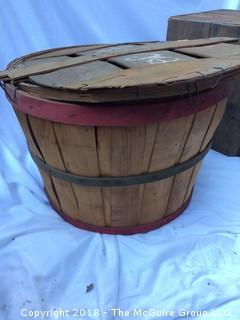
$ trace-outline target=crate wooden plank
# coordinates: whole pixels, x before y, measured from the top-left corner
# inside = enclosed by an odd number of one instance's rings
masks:
[[[213,143],[212,148],[217,151],[230,156],[240,156],[240,116],[239,99],[235,105],[234,100],[230,100],[230,104],[228,104],[219,127],[217,129]],[[237,90],[239,93],[239,79],[235,84],[238,86]],[[233,98],[237,98],[235,94]]]
[[[181,19],[175,19],[171,17],[168,21],[167,39],[168,41],[172,41],[184,39],[190,39],[207,38],[209,33],[210,33],[211,27],[211,22],[207,23],[208,22],[196,21],[192,22],[192,21]]]
[[[232,36],[238,38],[240,37],[240,31],[239,24],[228,25],[228,23],[212,23],[211,28],[209,35],[209,37],[228,36]]]
[[[240,10],[218,10],[214,11],[204,12],[172,17],[169,20],[167,40],[185,39],[186,37],[190,39],[197,38],[196,34],[199,32],[199,23],[203,24],[203,37],[229,36],[234,37],[240,37]],[[236,148],[237,144],[235,144],[235,153],[230,149],[234,142],[234,132],[237,132],[238,124],[234,125],[234,131],[230,133],[234,121],[230,120],[236,116],[234,111],[227,121],[225,115],[222,122],[216,133],[215,141],[213,144],[214,149],[229,155],[237,155]],[[237,105],[236,101],[238,96],[238,89],[234,89],[233,93],[229,102],[230,105],[236,104],[233,110],[237,110]],[[189,29],[185,29],[181,24],[185,25],[185,23],[188,23]],[[224,55],[224,52],[219,52],[218,55]],[[232,55],[230,51],[228,55]],[[210,26],[210,30],[207,30]]]
[[[240,38],[240,31],[239,27],[240,23],[240,10],[216,10],[214,11],[210,11],[183,15],[175,16],[170,17],[168,23],[167,40],[174,41],[172,40],[190,39],[194,39],[206,37],[222,37],[227,36]]]
[[[240,24],[240,10],[235,10],[222,9],[218,10],[214,10],[196,13],[185,14],[183,15],[172,16],[169,20],[184,20],[198,22],[220,23],[235,24]]]
[[[240,10],[217,10],[212,11],[175,16],[169,19],[167,40],[185,39],[186,37],[190,39],[197,39],[196,35],[199,31],[199,22],[203,27],[203,37],[215,37],[219,36],[224,37],[233,37],[240,38]],[[237,120],[237,116],[239,108],[239,93],[240,77],[235,75],[233,78],[234,81],[231,85],[233,90],[229,100],[227,108],[222,120],[215,134],[215,137],[212,146],[213,149],[227,155],[236,156],[240,155],[239,132],[239,120]],[[229,47],[222,43],[218,45],[209,46],[207,52],[205,47],[199,48],[191,48],[194,50],[175,50],[182,53],[198,55],[198,53],[205,57],[215,56],[221,56],[228,60],[234,54],[239,54],[239,46],[233,47],[234,46]],[[186,22],[190,29],[183,29]]]

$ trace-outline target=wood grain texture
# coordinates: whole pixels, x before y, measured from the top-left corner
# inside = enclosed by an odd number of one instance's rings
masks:
[[[29,67],[42,64],[43,63],[59,62],[63,62],[69,59],[69,58],[70,57],[62,55],[64,56],[51,57],[47,58],[40,58],[33,60],[24,60],[16,65],[16,68],[22,68]]]
[[[58,124],[54,123],[54,129],[60,151],[67,171],[78,175],[98,177],[99,175],[98,159],[95,132],[95,127],[84,127]],[[87,223],[104,226],[105,222],[102,194],[101,188],[79,186],[74,184],[72,184],[73,191],[77,199],[78,207],[75,218]]]
[[[199,152],[207,131],[209,127],[215,111],[215,106],[207,109],[199,113],[195,114],[194,120],[187,139],[180,157],[180,163],[192,157]],[[167,214],[173,212],[183,204],[188,187],[191,182],[191,178],[193,174],[193,168],[189,169],[176,175],[173,182],[167,208]]]
[[[206,25],[202,30],[203,32],[203,37],[212,37],[221,36],[240,37],[240,10],[216,10],[205,12],[171,17],[169,21],[168,30],[168,40],[177,39],[184,39],[187,37],[190,39],[196,39],[199,31],[199,23]],[[235,81],[232,85],[233,89],[232,94],[229,98],[228,106],[220,124],[216,132],[212,147],[215,150],[227,155],[234,156],[240,156],[240,135],[238,115],[239,113],[240,97],[239,90],[240,78],[236,75]],[[196,48],[182,49],[176,50],[176,51],[187,54],[193,54],[196,58],[197,56],[208,57],[227,57],[235,55],[240,55],[240,46],[236,44],[233,46],[222,43],[215,45],[210,45]],[[183,26],[187,23],[190,27],[189,30],[185,30]],[[179,28],[173,28],[177,24]],[[210,24],[210,28],[208,32],[207,30]]]
[[[202,143],[200,149],[200,151],[202,151],[206,148],[213,136],[221,120],[225,110],[227,102],[227,98],[222,100],[216,105],[214,109],[214,113],[208,127],[206,132]],[[188,199],[193,189],[194,184],[199,171],[201,166],[201,162],[199,162],[199,163],[195,165],[191,175],[190,181],[184,198],[184,203]]]
[[[155,85],[169,85],[174,86],[175,83],[182,82],[187,86],[187,81],[191,81],[197,83],[202,81],[207,82],[208,78],[212,77],[216,79],[224,73],[230,72],[236,70],[240,67],[240,56],[232,56],[229,59],[219,58],[193,59],[184,61],[177,61],[169,63],[151,65],[147,65],[144,67],[124,70],[120,69],[109,74],[105,74],[92,79],[86,80],[87,81],[77,80],[64,86],[65,89],[76,90],[80,90],[105,89],[124,88]],[[40,75],[35,77],[35,83],[47,85],[47,74],[45,75]],[[50,79],[49,80],[48,86],[54,88],[61,88],[63,84],[56,82],[52,83]]]
[[[222,44],[211,45],[209,46],[195,47],[183,49],[177,49],[176,51],[181,53],[188,54],[198,57],[210,58],[211,57],[227,57],[231,56],[240,55],[240,46],[235,44],[234,44],[220,43]]]
[[[148,172],[153,172],[175,165],[178,161],[187,135],[193,120],[193,116],[179,118],[175,121],[159,123],[156,135],[152,153],[149,163]],[[138,220],[140,224],[146,223],[157,220],[165,215],[169,194],[171,190],[172,181],[173,177],[160,181],[146,184],[142,192],[142,196]]]
[[[32,152],[40,158],[40,159],[45,160],[39,147],[36,139],[32,132],[28,117],[23,113],[16,110],[15,111],[17,117],[25,135],[27,142],[28,146]],[[40,169],[39,170],[43,179],[46,190],[48,194],[56,208],[61,209],[60,204],[60,202],[56,191],[55,188],[52,177],[49,175],[44,171]]]
[[[11,69],[8,69],[7,72],[9,79],[14,80],[24,78],[28,76],[40,74],[54,71],[60,69],[92,62],[99,60],[107,60],[111,58],[129,54],[148,52],[154,52],[152,51],[175,49],[173,48],[189,47],[199,45],[199,46],[203,45],[219,43],[224,42],[232,42],[237,41],[237,39],[225,37],[220,38],[202,39],[187,41],[176,41],[161,43],[163,42],[155,43],[148,43],[144,45],[138,46],[135,48],[129,49],[124,49],[111,54],[103,53],[98,55],[80,56],[71,58],[70,56],[68,60],[59,62],[53,62],[43,63],[32,66],[27,66],[23,68],[12,68],[17,66],[14,62]],[[17,60],[20,64],[21,59]],[[4,79],[6,74],[4,72]]]
[[[196,21],[190,21],[186,19],[180,19],[182,20],[172,17],[170,17],[168,21],[167,40],[169,41],[173,41],[185,39],[194,39],[207,38],[210,32],[211,28],[211,22],[207,23],[208,22]]]
[[[50,122],[35,118],[29,116],[29,121],[34,135],[37,140],[40,149],[45,161],[50,165],[58,169],[66,171],[66,166],[63,160],[56,136],[54,131],[53,124]],[[53,182],[60,202],[61,209],[66,212],[71,216],[77,218],[78,204],[72,185],[65,181],[54,177],[52,177]]]
[[[107,60],[109,61],[124,67],[129,68],[141,67],[146,65],[149,64],[158,64],[176,61],[181,61],[195,59],[192,57],[190,57],[186,55],[171,51],[166,50],[163,50],[159,51],[154,51],[151,55],[148,51],[148,53],[135,54],[122,56],[114,58]]]
[[[138,174],[146,172],[153,147],[157,126],[156,124],[130,128],[118,127],[120,128],[103,128],[99,127],[97,130],[98,142],[98,154],[100,174],[106,176],[125,176]],[[106,221],[107,225],[119,226],[136,225],[139,212],[143,186],[138,184],[137,186],[132,186],[116,188],[103,187],[103,192],[104,204]]]
[[[79,55],[83,53],[85,51],[94,50],[98,48],[98,49],[108,47],[109,45],[102,44],[99,44],[95,45],[82,45],[70,47],[66,47],[54,49],[52,49],[46,52],[43,52],[36,56],[36,54],[33,54],[32,58],[35,59],[40,59],[53,57],[57,57],[65,55],[68,56],[75,55]]]
[[[174,16],[170,17],[170,20],[179,20],[183,21],[185,20],[193,22],[198,22],[212,23],[227,24],[232,25],[230,24],[235,24],[235,25],[239,24],[240,15],[240,11],[238,10],[220,9],[218,10],[213,10],[202,12],[198,12],[181,15]]]
[[[213,107],[196,114],[171,121],[136,127],[84,127],[59,124],[30,117],[27,122],[24,115],[20,113],[19,119],[23,125],[31,150],[49,164],[54,167],[67,172],[88,176],[126,176],[157,171],[169,167],[186,160],[204,149],[209,141],[224,111],[226,100]],[[41,171],[51,201],[69,216],[86,223],[101,226],[129,226],[140,225],[155,221],[177,210],[189,197],[199,169],[200,163],[196,166],[175,176],[164,180],[146,184],[123,187],[87,187],[75,185],[56,178],[50,177]]]
[[[36,97],[60,101],[65,101],[96,104],[99,103],[117,102],[126,103],[134,101],[152,100],[173,97],[178,97],[179,95],[196,94],[196,86],[192,85],[190,86],[184,82],[179,81],[179,82],[173,85],[162,82],[160,85],[146,86],[139,86],[119,88],[112,88],[101,90],[91,90],[84,92],[85,93],[75,90],[70,91],[54,89],[30,84],[25,82],[20,82],[18,85],[20,89],[31,95]],[[206,90],[209,88],[215,88],[217,81],[220,77],[220,73],[217,78],[210,78],[198,81],[197,86],[199,92]]]
[[[134,49],[138,50],[141,46],[134,44],[129,44],[125,43],[127,44],[122,44],[110,45],[106,47],[98,48],[97,48],[94,50],[87,51],[81,52],[81,55],[96,55],[96,56],[104,54],[111,55],[120,52],[120,53],[124,51]]]
[[[238,54],[225,59],[225,53],[222,60],[218,52],[227,52],[227,44],[236,51],[239,50],[239,46],[234,47],[233,43],[238,43],[238,38],[220,37],[216,38],[162,42],[135,43],[82,47],[74,47],[33,54],[17,59],[11,63],[6,71],[2,72],[3,80],[12,79],[13,84],[17,83],[18,89],[39,97],[54,100],[92,103],[133,101],[178,96],[194,93],[197,85],[199,92],[215,87],[219,79],[226,78],[238,73],[240,68],[240,59]],[[191,47],[194,52],[197,46],[202,53],[206,46],[215,48],[213,44],[219,44],[209,58],[199,59],[189,56]],[[173,52],[185,48],[187,53]],[[79,52],[73,52],[78,48]],[[200,28],[202,33],[204,28]]]
[[[46,74],[35,76],[30,76],[29,79],[33,82],[42,86],[63,88],[67,88],[76,82],[85,82],[90,79],[98,78],[100,76],[108,75],[108,74],[119,70],[119,68],[113,65],[103,61],[97,61],[78,66],[74,66],[67,68],[62,69]]]

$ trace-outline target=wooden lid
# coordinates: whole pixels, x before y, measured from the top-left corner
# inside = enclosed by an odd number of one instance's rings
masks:
[[[134,101],[164,98],[198,92],[215,87],[221,79],[239,71],[240,65],[240,52],[237,38],[209,38],[208,39],[186,40],[166,42],[136,43],[108,45],[79,46],[55,49],[39,52],[14,60],[5,71],[0,72],[0,80],[13,84],[17,89],[42,98],[64,101],[70,101],[90,103]],[[234,56],[226,58],[227,52],[235,52]]]

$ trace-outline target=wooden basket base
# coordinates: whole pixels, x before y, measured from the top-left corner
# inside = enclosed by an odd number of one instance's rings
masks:
[[[185,211],[191,201],[192,193],[189,197],[186,202],[184,202],[182,206],[174,212],[170,214],[155,221],[145,224],[133,226],[125,227],[107,227],[99,226],[88,224],[72,218],[62,211],[57,208],[52,202],[49,196],[45,190],[51,205],[58,214],[67,222],[71,224],[80,229],[104,234],[121,235],[132,235],[140,233],[145,233],[156,229],[170,222],[176,218]]]

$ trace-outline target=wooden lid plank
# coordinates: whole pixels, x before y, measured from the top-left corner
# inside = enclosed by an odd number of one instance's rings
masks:
[[[96,61],[87,64],[69,67],[68,68],[60,69],[56,71],[44,74],[35,76],[30,76],[30,80],[37,84],[54,88],[65,88],[69,87],[73,83],[77,82],[81,82],[93,79],[102,76],[106,75],[120,69],[116,66],[103,61]]]
[[[120,70],[111,74],[107,74],[106,76],[98,77],[97,79],[78,83],[76,82],[70,85],[65,89],[78,90],[85,90],[105,88],[121,88],[137,86],[162,85],[170,85],[179,82],[190,81],[195,82],[200,79],[208,80],[206,79],[215,75],[216,79],[219,75],[224,78],[224,73],[236,70],[240,68],[240,56],[233,57],[226,59],[214,58],[196,60],[180,61],[158,65],[149,65],[142,67],[132,69]]]
[[[96,50],[90,50],[82,52],[81,50],[80,54],[83,55],[95,55],[110,54],[121,52],[127,50],[127,51],[132,49],[136,49],[140,47],[141,47],[141,45],[125,44],[116,45],[118,44],[110,46],[99,48],[94,49]]]
[[[17,64],[15,68],[22,68],[29,67],[42,64],[43,63],[61,62],[67,61],[66,60],[70,57],[62,55],[64,56],[51,57],[45,58],[39,58],[35,59],[25,60]]]
[[[240,45],[225,43],[219,43],[221,44],[217,44],[208,46],[195,47],[179,49],[176,49],[176,52],[193,55],[195,56],[208,58],[213,57],[220,57],[231,56],[240,55]]]
[[[155,51],[151,53],[142,53],[138,54],[126,55],[110,59],[107,61],[113,62],[125,67],[132,68],[143,66],[150,64],[158,64],[182,60],[186,60],[195,59],[193,58],[179,53],[166,50],[162,50],[160,51]]]

